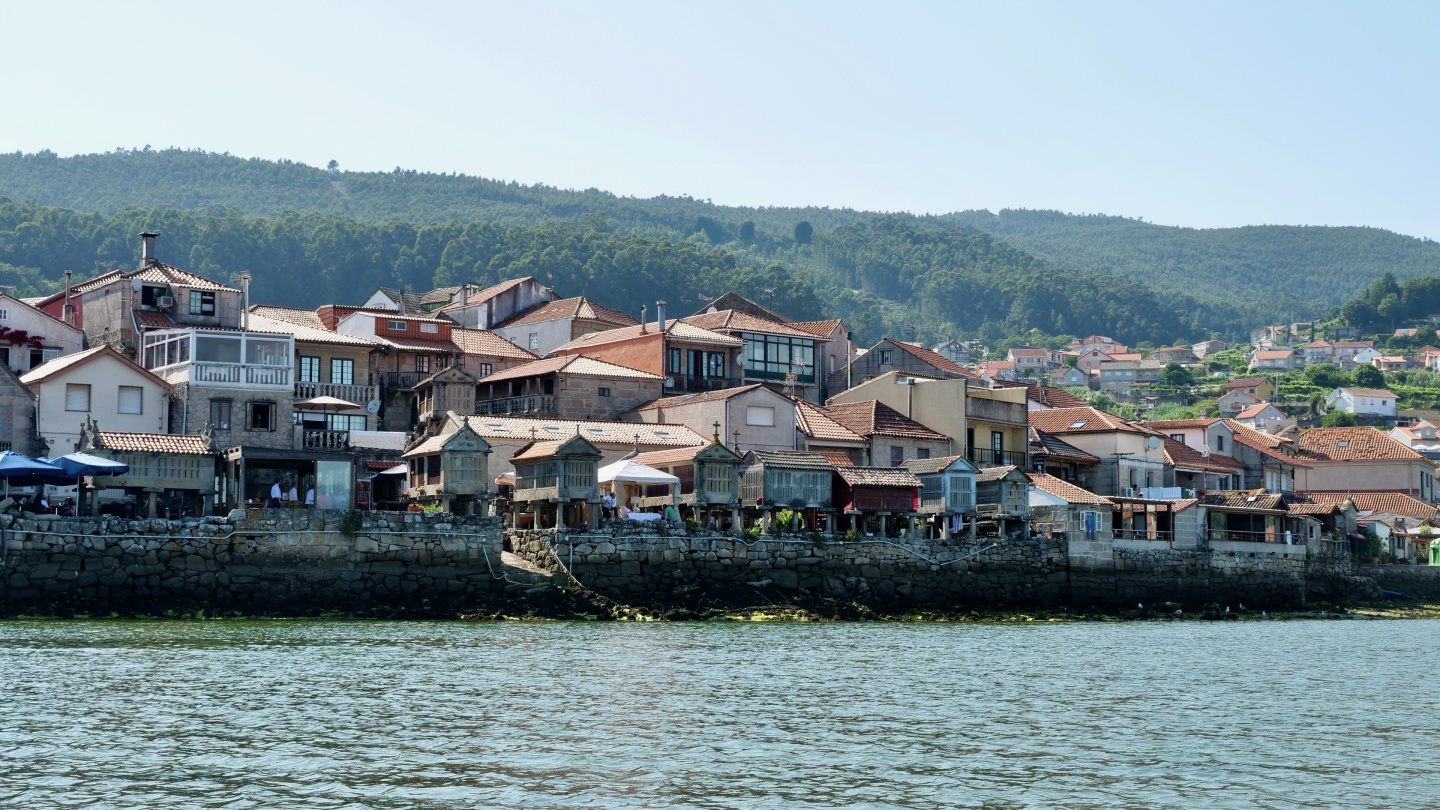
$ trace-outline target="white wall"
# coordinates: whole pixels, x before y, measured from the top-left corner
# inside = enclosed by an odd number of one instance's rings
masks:
[[[573,318],[567,317],[553,320],[493,329],[494,333],[522,348],[532,351],[542,357],[571,340]],[[532,332],[537,335],[537,344],[533,348],[529,342],[529,336]]]
[[[44,347],[59,349],[59,355],[74,353],[84,348],[84,331],[73,328],[38,310],[5,294],[0,294],[0,325],[13,330],[22,330],[32,335],[41,335],[44,339]],[[33,367],[30,358],[31,347],[0,341],[0,348],[7,348],[9,357],[8,367],[18,375]],[[76,298],[74,304],[78,311],[79,302]]]
[[[42,437],[49,440],[50,455],[54,457],[75,452],[82,423],[92,417],[102,431],[167,433],[168,405],[165,390],[148,376],[112,357],[102,356],[28,387],[37,395],[38,429]],[[142,390],[142,414],[119,414],[119,386],[139,386]],[[88,412],[66,410],[66,391],[69,384],[85,384],[90,386],[90,408]]]

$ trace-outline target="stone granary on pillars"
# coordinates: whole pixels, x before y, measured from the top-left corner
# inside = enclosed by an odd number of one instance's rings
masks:
[[[967,521],[973,535],[976,497],[976,482],[977,468],[962,456],[955,456],[906,460],[902,465],[919,479],[922,487],[918,511],[925,518],[929,534],[943,539],[961,531]]]
[[[637,454],[632,459],[642,464],[674,475],[680,479],[676,501],[682,516],[693,517],[699,524],[722,528],[727,517],[736,529],[740,523],[740,503],[738,497],[738,469],[742,457],[720,442],[717,438],[708,445],[650,452]]]
[[[110,432],[100,430],[92,419],[82,426],[78,451],[126,464],[130,468],[125,475],[94,477],[96,511],[124,510],[127,503],[134,503],[136,517],[206,517],[212,515],[216,494],[215,489],[218,452],[213,445],[213,435]]]
[[[821,512],[827,516],[826,525],[833,531],[832,474],[835,468],[829,460],[817,453],[795,452],[772,452],[751,450],[744,455],[738,471],[741,504],[744,508],[763,517],[767,531],[772,526],[775,512],[788,509],[805,513],[807,526],[814,528]]]
[[[978,519],[995,521],[997,536],[1004,537],[1009,524],[1014,521],[1025,522],[1029,520],[1029,479],[1021,468],[1011,465],[981,468],[976,476],[976,507]]]
[[[427,438],[404,453],[403,457],[408,466],[408,485],[404,496],[407,501],[424,504],[440,504],[445,511],[461,515],[486,514],[490,495],[488,469],[488,460],[491,450],[490,443],[463,424],[457,431]]]
[[[601,451],[582,437],[576,436],[568,439],[551,441],[531,441],[509,459],[515,471],[515,478],[510,525],[519,529],[521,517],[528,517],[530,528],[560,528],[584,525],[594,528],[598,526],[599,505],[598,471]]]
[[[899,530],[900,536],[908,538],[913,525],[921,483],[919,479],[907,469],[847,466],[835,466],[832,486],[835,507],[848,518],[849,527],[865,534],[871,534],[871,521],[875,523],[874,533],[881,538],[889,536],[891,526]]]

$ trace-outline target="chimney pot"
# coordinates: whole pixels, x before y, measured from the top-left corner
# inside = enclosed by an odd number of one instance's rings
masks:
[[[156,232],[142,232],[138,235],[142,238],[142,256],[141,267],[147,267],[158,262],[155,249],[155,240],[160,234]]]
[[[640,327],[639,332],[642,334],[646,333],[647,319],[647,310],[646,306],[642,304],[640,322]]]
[[[666,302],[662,300],[656,302],[657,326],[657,332],[664,333],[666,329]]]

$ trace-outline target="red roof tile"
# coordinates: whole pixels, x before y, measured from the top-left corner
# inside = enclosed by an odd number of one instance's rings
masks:
[[[1298,448],[1309,458],[1322,461],[1384,460],[1423,460],[1423,456],[1378,429],[1371,427],[1342,427],[1326,428],[1322,427],[1301,431],[1298,441]]]
[[[1041,473],[1027,473],[1031,483],[1036,488],[1074,504],[1114,505],[1112,501],[1081,488],[1054,476]]]

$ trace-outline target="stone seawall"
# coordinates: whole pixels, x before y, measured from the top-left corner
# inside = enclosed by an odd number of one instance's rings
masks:
[[[1301,605],[1306,601],[1307,561],[1304,547],[1246,543],[1220,544],[1205,550],[1176,549],[1161,541],[1114,541],[1101,555],[1093,542],[1072,552],[1066,539],[1042,536],[1024,538],[923,540],[907,543],[870,540],[817,542],[805,537],[744,539],[731,536],[689,535],[682,524],[626,524],[609,522],[599,533],[568,533],[552,530],[506,532],[511,549],[537,567],[569,573],[584,586],[613,598],[662,597],[689,585],[764,584],[838,598],[882,598],[920,603],[937,600],[974,604],[1057,603],[1121,605],[1172,600],[1192,605],[1245,603],[1254,607]]]
[[[223,518],[171,521],[0,515],[0,606],[14,611],[37,605],[95,608],[179,604],[233,605],[237,607],[400,605],[427,599],[475,598],[503,591],[500,519],[417,513],[365,513],[357,526],[343,524],[355,512],[253,509]]]
[[[1440,600],[1440,566],[1395,565],[1391,564],[1383,565],[1370,564],[1360,566],[1360,575],[1373,580],[1382,589],[1418,599],[1435,601]]]

